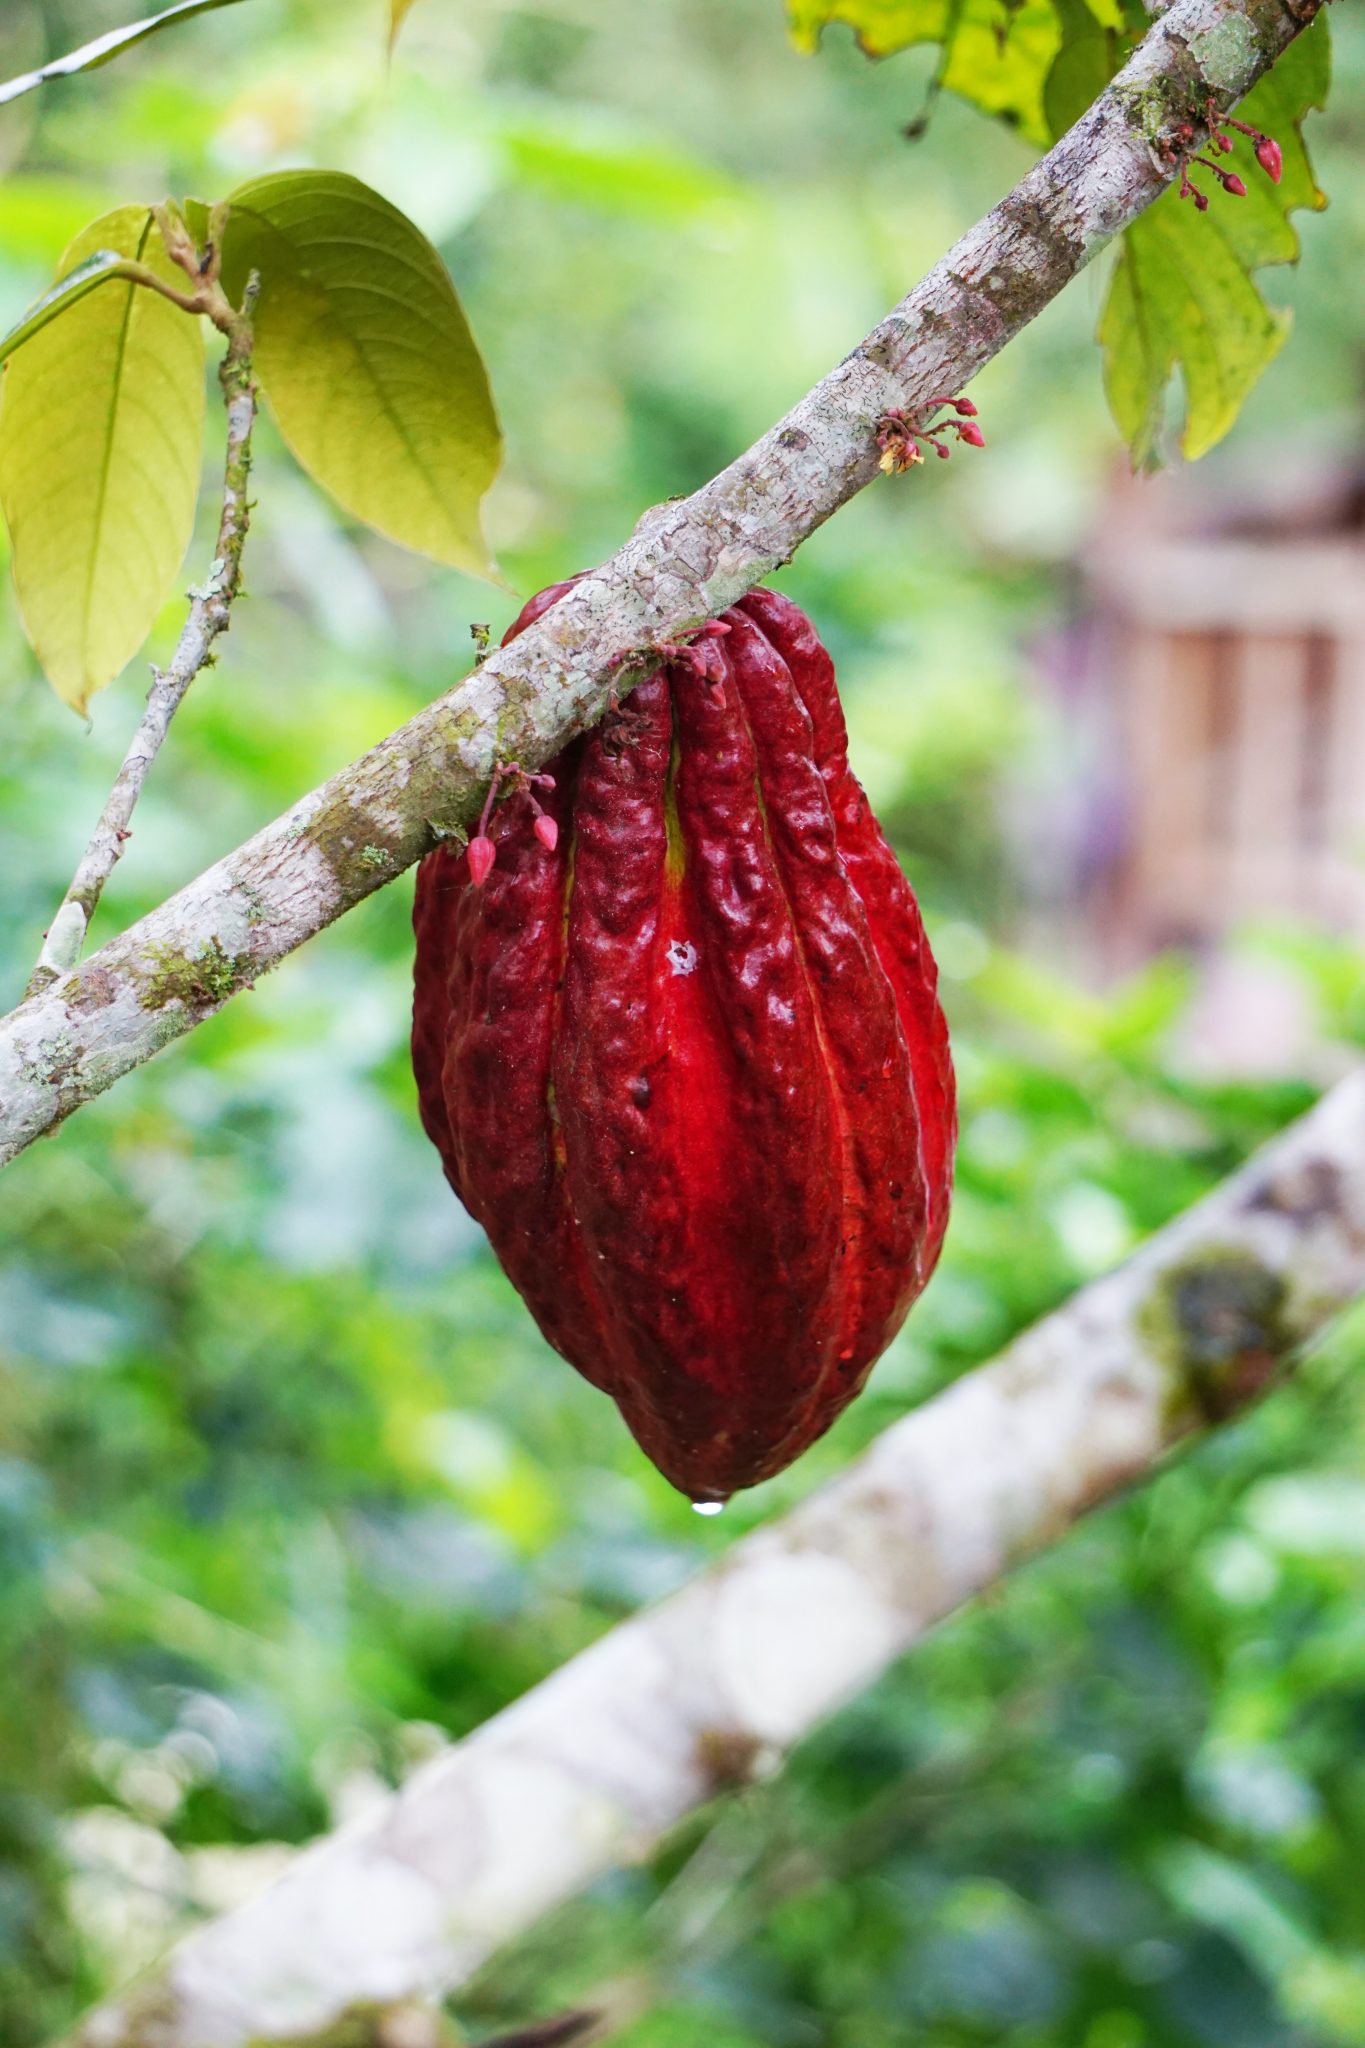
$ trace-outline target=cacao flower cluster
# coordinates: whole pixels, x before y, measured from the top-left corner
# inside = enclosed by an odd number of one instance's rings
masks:
[[[915,899],[850,768],[832,664],[806,617],[784,597],[760,589],[729,610],[696,648],[679,648],[591,733],[567,747],[538,782],[510,770],[509,792],[479,827],[493,857],[438,847],[418,870],[413,1054],[422,1117],[456,1192],[474,1215],[550,1343],[615,1402],[641,1447],[673,1485],[706,1506],[783,1469],[823,1432],[856,1394],[933,1270],[946,1226],[955,1131],[954,1085],[934,966]],[[506,637],[525,629],[570,587],[562,583],[531,601]]]
[[[1197,132],[1193,121],[1185,121],[1178,128],[1174,145],[1168,145],[1168,160],[1180,167],[1179,198],[1192,200],[1198,212],[1207,212],[1210,199],[1189,174],[1192,163],[1209,171],[1229,196],[1245,198],[1248,190],[1241,177],[1207,156],[1190,153]],[[1202,117],[1208,133],[1208,146],[1223,156],[1232,152],[1234,145],[1228,129],[1236,130],[1251,141],[1258,165],[1274,185],[1281,182],[1283,171],[1283,153],[1279,142],[1243,121],[1220,111],[1212,98],[1206,104]]]

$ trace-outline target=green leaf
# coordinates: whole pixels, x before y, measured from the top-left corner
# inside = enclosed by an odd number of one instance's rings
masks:
[[[0,84],[0,105],[18,98],[45,82],[102,65],[123,51],[177,21],[229,5],[239,4],[239,0],[180,0],[178,4],[157,15],[111,30],[64,56]]]
[[[204,413],[204,352],[199,323],[147,287],[113,279],[65,308],[8,363],[0,397],[0,501],[11,535],[16,588],[28,635],[56,691],[79,712],[141,647],[189,543],[199,483]],[[181,279],[160,245],[147,208],[125,207],[94,222],[66,250],[58,275],[67,280],[100,251],[139,261],[169,279]]]
[[[0,340],[0,361],[6,360],[25,342],[43,330],[52,320],[100,284],[114,278],[128,278],[136,275],[140,266],[132,259],[107,249],[96,252],[38,300],[20,322]]]
[[[1099,327],[1108,402],[1137,466],[1150,459],[1161,429],[1170,379],[1178,368],[1184,381],[1186,405],[1181,445],[1186,458],[1197,459],[1227,433],[1252,387],[1284,342],[1290,319],[1266,304],[1252,274],[1263,265],[1297,260],[1300,239],[1288,215],[1296,208],[1320,209],[1327,202],[1314,180],[1299,128],[1309,109],[1325,103],[1331,60],[1325,15],[1284,54],[1238,110],[1238,117],[1280,141],[1284,158],[1283,181],[1275,187],[1258,167],[1249,140],[1238,135],[1233,153],[1221,161],[1244,178],[1248,195],[1242,200],[1223,194],[1209,174],[1193,171],[1211,195],[1206,214],[1170,190],[1127,229]]]
[[[213,209],[210,203],[193,197],[188,197],[180,203],[179,211],[197,247],[202,251],[210,238],[210,225]]]
[[[944,45],[938,83],[987,113],[1006,120],[1040,143],[1048,139],[1043,109],[1043,88],[1061,43],[1061,25],[1052,0],[1026,0],[1006,8],[999,0],[789,0],[789,19],[797,42],[812,49],[825,27],[838,21],[852,27],[868,56],[881,57],[925,42]]]
[[[1100,323],[1106,389],[1114,417],[1128,442],[1135,466],[1150,457],[1162,424],[1168,380],[1179,367],[1187,390],[1182,449],[1189,460],[1197,458],[1229,431],[1248,393],[1288,336],[1289,318],[1270,309],[1225,234],[1218,197],[1204,216],[1170,190],[1128,229]]]
[[[1131,51],[1134,39],[1122,34],[1115,23],[1098,19],[1094,10],[1082,0],[1056,0],[1063,38],[1044,85],[1043,104],[1049,138],[1055,141],[1071,127],[1102,92]]]
[[[374,191],[347,174],[309,170],[279,173],[253,180],[234,193],[224,241],[223,278],[230,296],[238,302],[252,268],[262,280],[255,316],[254,368],[284,437],[302,466],[350,513],[398,542],[450,565],[490,578],[494,573],[480,527],[479,504],[500,463],[501,439],[485,370],[442,259],[413,223]]]
[[[1250,196],[1241,202],[1216,193],[1207,216],[1187,203],[1173,220],[1173,202],[1163,200],[1128,231],[1101,322],[1106,384],[1112,410],[1139,464],[1150,456],[1164,416],[1166,387],[1178,367],[1188,392],[1183,447],[1188,456],[1201,454],[1228,430],[1254,382],[1282,344],[1289,323],[1266,305],[1251,275],[1260,265],[1295,259],[1299,241],[1287,217],[1293,206],[1322,206],[1295,128],[1309,107],[1325,101],[1328,65],[1325,17],[1284,55],[1241,110],[1243,117],[1279,139],[1285,150],[1286,176],[1277,191],[1260,172],[1244,139],[1236,155]],[[929,99],[942,87],[1042,144],[1060,137],[1092,104],[1149,26],[1147,11],[1130,0],[843,0],[787,0],[795,40],[811,49],[832,22],[851,26],[867,54],[878,58],[921,43],[938,44],[941,53]]]

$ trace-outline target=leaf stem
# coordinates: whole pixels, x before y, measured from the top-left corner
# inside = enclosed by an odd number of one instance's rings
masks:
[[[189,589],[190,609],[168,668],[152,667],[153,680],[142,716],[99,819],[50,926],[25,995],[33,996],[76,965],[104,888],[131,834],[131,818],[149,771],[167,735],[172,718],[195,677],[213,661],[213,643],[230,625],[231,607],[240,590],[241,560],[249,524],[248,488],[257,397],[251,371],[253,337],[251,319],[260,283],[257,273],[250,274],[240,310],[232,308],[217,281],[217,238],[206,252],[207,266],[199,280],[199,303],[185,310],[203,311],[227,336],[228,345],[218,372],[228,418],[222,503],[215,556],[204,584]],[[186,264],[158,211],[158,223],[173,259]],[[193,251],[196,264],[206,260]]]
[[[110,30],[78,48],[33,70],[0,84],[0,105],[6,104],[44,83],[102,65],[119,53],[175,21],[228,5],[237,4],[237,0],[180,0],[157,15]]]

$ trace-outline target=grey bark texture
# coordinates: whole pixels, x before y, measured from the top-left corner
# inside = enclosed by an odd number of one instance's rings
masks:
[[[468,831],[498,758],[537,768],[605,711],[611,694],[639,676],[652,648],[714,616],[782,564],[823,521],[878,474],[877,421],[891,409],[913,413],[937,392],[957,392],[1170,182],[1160,144],[1211,97],[1223,109],[1238,101],[1317,12],[1317,1],[1175,0],[1110,87],[1056,146],[783,420],[694,496],[656,508],[622,549],[522,637],[164,904],[0,1021],[0,1166],[134,1066],[185,1033],[341,914],[412,864],[443,835]]]

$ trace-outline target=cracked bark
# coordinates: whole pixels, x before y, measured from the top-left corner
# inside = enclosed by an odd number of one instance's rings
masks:
[[[164,904],[0,1022],[0,1166],[122,1075],[186,1032],[326,925],[421,857],[441,834],[468,830],[499,756],[535,769],[604,712],[621,662],[721,611],[778,566],[834,511],[878,475],[877,419],[894,408],[913,412],[935,392],[960,390],[1170,179],[1154,147],[1194,105],[1234,105],[1316,13],[1317,0],[1297,0],[1293,15],[1279,0],[1175,0],[1107,91],[994,211],[970,230],[857,348],[748,451],[692,497],[654,509],[623,548],[521,638]]]

